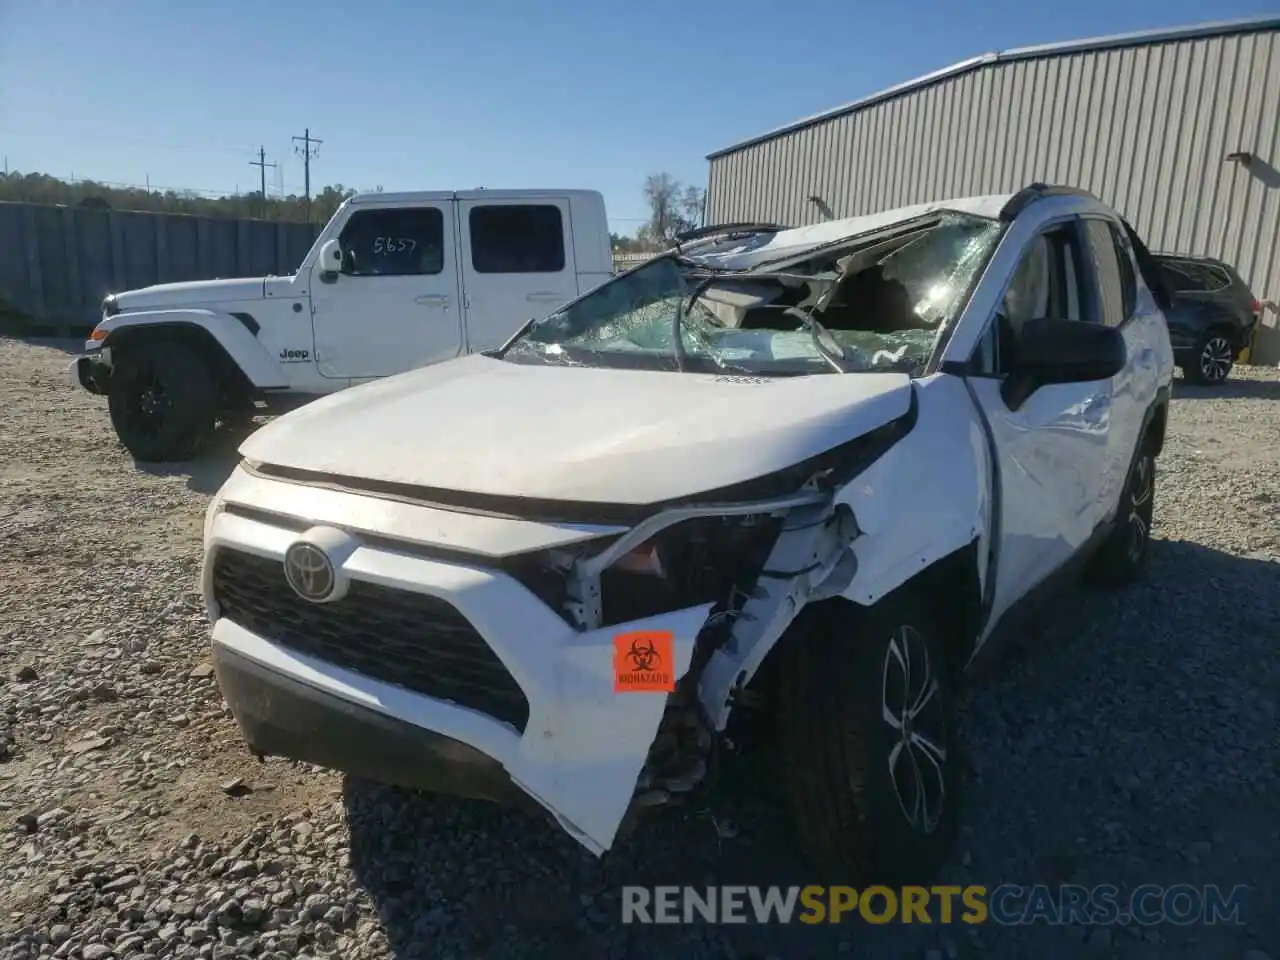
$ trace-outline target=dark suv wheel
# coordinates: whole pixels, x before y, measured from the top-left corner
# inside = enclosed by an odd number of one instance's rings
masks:
[[[1238,350],[1235,337],[1231,332],[1221,328],[1214,328],[1205,332],[1197,343],[1193,355],[1183,366],[1184,375],[1188,381],[1199,384],[1212,385],[1224,382],[1229,376]]]
[[[191,459],[204,445],[214,430],[217,407],[216,381],[207,364],[190,346],[181,343],[158,341],[117,348],[108,402],[113,427],[123,446],[139,461],[164,462]]]

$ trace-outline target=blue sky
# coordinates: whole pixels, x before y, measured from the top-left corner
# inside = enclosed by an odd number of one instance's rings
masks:
[[[1111,33],[1278,13],[1276,0],[1084,0],[1040,5],[1027,0],[771,2],[763,0],[651,0],[626,4],[565,0],[554,4],[505,0],[346,0],[223,0],[199,5],[157,0],[0,0],[0,154],[11,169],[120,182],[223,191],[255,189],[259,172],[248,164],[263,144],[287,191],[301,192],[304,171],[289,138],[308,127],[322,140],[311,182],[393,190],[557,186],[596,188],[605,194],[613,230],[631,233],[646,216],[640,186],[648,173],[666,171],[685,183],[706,184],[706,152],[983,52]]]

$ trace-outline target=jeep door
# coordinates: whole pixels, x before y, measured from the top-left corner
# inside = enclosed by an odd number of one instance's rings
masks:
[[[1086,545],[1115,502],[1102,500],[1116,470],[1110,441],[1116,393],[1111,380],[1042,385],[1020,402],[1007,403],[1002,388],[1016,360],[1018,338],[1023,325],[1039,318],[1067,319],[1083,323],[1098,322],[1098,300],[1084,228],[1077,216],[1064,216],[1047,221],[1014,223],[993,260],[962,322],[986,322],[972,356],[945,356],[973,371],[967,378],[991,434],[998,477],[993,489],[999,504],[994,593],[987,630],[997,623],[1002,614]],[[958,335],[948,350],[962,346]]]
[[[318,266],[313,267],[311,293],[316,366],[321,376],[356,380],[382,377],[455,357],[463,353],[454,202],[447,194],[440,199],[410,204],[362,203],[353,207],[338,235],[343,251],[342,269],[335,279],[325,280]]]
[[[532,317],[541,318],[578,295],[570,203],[567,197],[524,194],[488,197],[482,192],[459,193],[459,227],[461,235],[461,270],[467,352],[478,352],[499,346]]]

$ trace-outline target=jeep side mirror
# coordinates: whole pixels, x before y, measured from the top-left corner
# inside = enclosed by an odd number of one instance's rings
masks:
[[[1089,382],[1109,379],[1123,370],[1126,362],[1126,344],[1119,329],[1098,323],[1056,319],[1036,319],[1025,322],[1018,338],[1013,368],[1005,380],[1002,392],[1009,409],[1017,409],[1038,388],[1052,384]]]
[[[330,283],[336,282],[341,272],[343,264],[343,251],[339,240],[335,238],[328,240],[321,246],[318,261],[320,269],[320,277],[323,282]]]

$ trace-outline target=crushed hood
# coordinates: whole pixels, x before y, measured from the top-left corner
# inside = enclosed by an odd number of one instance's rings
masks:
[[[261,278],[251,279],[229,279],[159,284],[115,294],[115,300],[122,311],[148,310],[163,307],[188,307],[236,301],[260,299],[265,296],[265,280]]]
[[[771,473],[833,448],[908,412],[912,386],[902,373],[827,374],[772,379],[576,367],[521,365],[475,354],[341,391],[283,416],[251,435],[239,449],[247,459],[306,471],[497,496],[642,505],[711,490]]]

